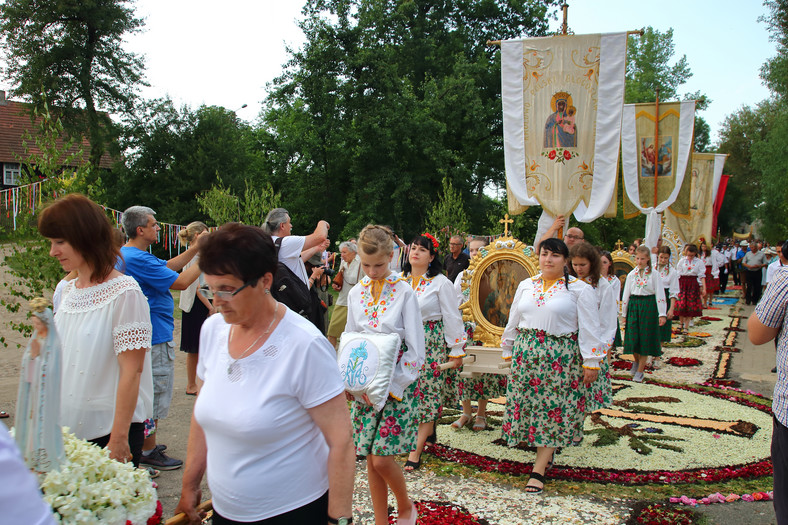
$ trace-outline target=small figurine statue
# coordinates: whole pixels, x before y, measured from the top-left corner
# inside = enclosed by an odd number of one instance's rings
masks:
[[[53,314],[48,301],[43,298],[36,298],[30,301],[34,331],[25,351],[22,360],[15,418],[15,439],[29,468],[39,474],[58,469],[65,460],[62,432],[60,425],[61,351],[59,339],[54,324]]]

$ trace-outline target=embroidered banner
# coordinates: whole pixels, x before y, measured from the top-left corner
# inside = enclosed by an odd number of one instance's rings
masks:
[[[677,201],[688,203],[687,209],[683,205],[675,208],[671,206],[665,216],[665,225],[678,234],[685,243],[698,241],[702,237],[709,243],[713,233],[714,200],[721,178],[727,154],[692,153],[690,176],[684,178]]]
[[[579,221],[589,222],[606,213],[615,193],[624,89],[624,73],[627,33],[576,35],[502,41],[502,86],[505,164],[508,188],[521,206],[541,205],[550,216],[574,214]]]

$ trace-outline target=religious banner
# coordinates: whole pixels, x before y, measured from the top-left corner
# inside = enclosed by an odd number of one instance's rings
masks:
[[[714,203],[727,154],[693,153],[689,176],[685,177],[676,202],[687,202],[687,209],[683,205],[675,208],[671,206],[665,216],[665,225],[678,234],[685,243],[696,242],[701,238],[708,242],[712,240],[713,227]]]
[[[541,205],[549,216],[574,214],[579,221],[589,222],[603,215],[608,209],[615,192],[624,90],[624,75],[627,33],[574,35],[502,41],[502,86],[505,166],[508,188],[520,206]]]
[[[727,187],[730,177],[730,175],[722,175],[720,182],[717,188],[716,198],[714,199],[713,216],[713,224],[712,231],[716,233],[718,226],[718,218],[724,198]]]
[[[679,195],[690,161],[694,128],[695,101],[659,103],[659,119],[657,123],[657,103],[629,104],[624,106],[622,120],[622,162],[624,185],[624,217],[630,218],[640,213],[647,214],[646,245],[650,247],[655,246],[660,234],[660,220],[658,215],[675,202]]]

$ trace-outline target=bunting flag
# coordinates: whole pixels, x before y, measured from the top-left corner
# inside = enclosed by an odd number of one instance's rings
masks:
[[[502,41],[502,88],[505,166],[508,189],[515,198],[511,208],[540,205],[549,216],[574,214],[579,221],[589,222],[603,215],[614,197],[619,149],[624,88],[626,33],[573,35]]]
[[[727,154],[692,153],[690,176],[685,177],[674,205],[669,207],[665,217],[665,225],[678,234],[685,243],[698,242],[701,238],[710,243],[713,236],[713,227],[714,205],[721,179],[724,165]]]
[[[630,218],[640,213],[647,214],[645,245],[655,247],[660,235],[661,222],[658,214],[664,211],[676,201],[690,163],[694,126],[695,101],[659,103],[658,136],[655,141],[655,128],[657,124],[657,108],[655,103],[629,104],[624,106],[622,118],[622,162],[624,186],[624,217]],[[656,200],[655,195],[655,175],[656,179]]]

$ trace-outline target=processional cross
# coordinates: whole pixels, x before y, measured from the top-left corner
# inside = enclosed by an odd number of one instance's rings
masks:
[[[504,237],[508,237],[509,233],[508,230],[509,224],[513,224],[514,220],[510,219],[508,213],[506,213],[504,219],[499,220],[499,223],[504,224],[505,231],[504,232]]]

